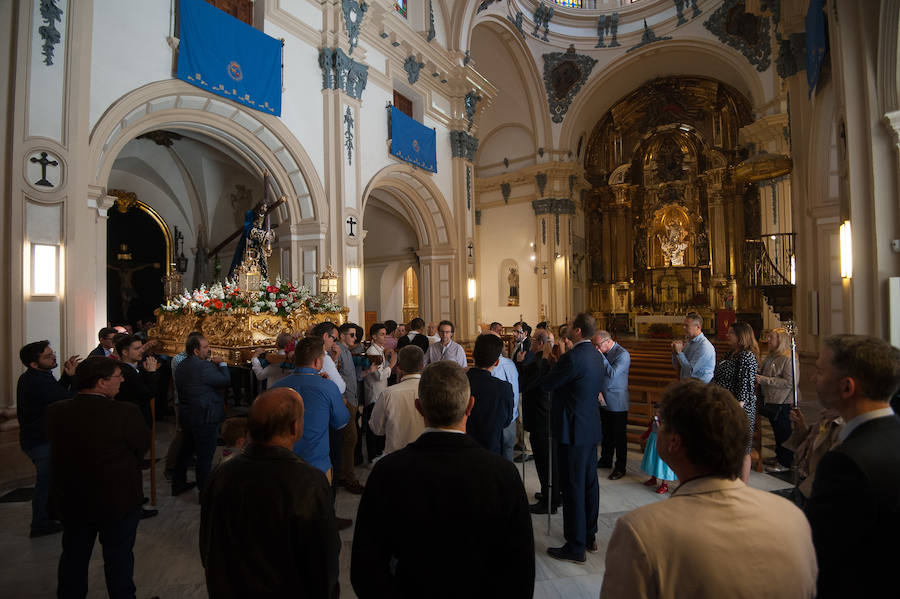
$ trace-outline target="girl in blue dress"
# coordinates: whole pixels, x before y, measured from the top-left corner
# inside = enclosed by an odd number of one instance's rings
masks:
[[[658,404],[653,404],[654,414],[649,427],[642,437],[647,441],[641,466],[641,470],[652,477],[643,483],[646,486],[658,485],[656,492],[660,494],[668,493],[668,481],[678,480],[675,474],[670,468],[659,456],[657,452],[657,433],[659,429]]]

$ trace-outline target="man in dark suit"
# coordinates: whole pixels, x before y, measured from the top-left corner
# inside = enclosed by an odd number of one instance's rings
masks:
[[[428,597],[433,599],[466,597],[529,598],[533,595],[535,570],[533,533],[524,487],[513,463],[486,451],[464,433],[476,399],[471,397],[467,378],[459,365],[448,361],[438,361],[425,368],[419,383],[419,398],[414,401],[426,424],[425,432],[413,443],[378,460],[370,474],[359,507],[351,557],[351,582],[359,599],[392,597],[399,598]]]
[[[600,410],[602,433],[601,456],[597,464],[597,468],[613,468],[608,479],[617,480],[625,476],[627,460],[627,425],[629,404],[628,379],[630,364],[630,354],[626,349],[614,341],[606,330],[600,330],[593,336],[592,342],[602,357],[606,378]],[[613,464],[613,454],[615,454],[615,464]]]
[[[521,321],[514,324],[513,332],[516,343],[512,356],[514,358],[520,352],[528,352],[531,348],[531,327],[523,321]]]
[[[552,481],[552,500],[549,504],[550,511],[555,514],[561,502],[561,489],[559,485],[558,451],[555,442],[552,448],[552,467],[549,462],[551,452],[550,421],[551,404],[549,394],[541,390],[540,385],[552,367],[549,358],[552,347],[547,330],[539,330],[535,335],[530,350],[516,354],[520,377],[519,382],[522,395],[524,429],[528,431],[541,489],[541,499],[530,507],[531,514],[547,514],[551,483]]]
[[[58,571],[58,597],[86,597],[88,590],[88,567],[94,543],[98,535],[102,546],[107,589],[110,597],[134,597],[136,589],[133,580],[134,559],[133,550],[143,497],[140,458],[149,449],[151,436],[137,407],[127,402],[111,401],[118,392],[122,379],[120,362],[100,357],[86,358],[77,366],[75,374],[79,394],[75,398],[56,402],[46,409],[47,433],[50,444],[52,471],[50,498],[51,513],[58,516],[64,526],[62,549]]]
[[[28,369],[18,378],[16,408],[19,425],[19,439],[21,448],[35,465],[35,485],[32,500],[32,517],[30,533],[31,538],[59,532],[63,527],[48,516],[47,505],[51,475],[50,446],[46,436],[45,412],[48,406],[58,401],[74,396],[73,379],[79,356],[72,356],[65,363],[61,380],[56,380],[52,371],[58,366],[56,355],[47,340],[27,344],[20,349],[20,360]]]
[[[304,433],[304,404],[299,394],[291,388],[277,388],[262,393],[252,404],[247,418],[251,443],[242,453],[224,463],[211,473],[209,482],[201,494],[200,550],[209,597],[228,597],[299,596],[325,599],[339,597],[338,581],[340,541],[336,525],[329,484],[324,474],[295,455],[292,448]]]
[[[133,335],[124,335],[117,340],[115,347],[117,353],[124,364],[129,367],[122,369],[123,381],[115,400],[132,402],[140,409],[148,428],[152,428],[152,418],[151,403],[154,399],[158,384],[157,361],[152,355],[144,359],[143,344],[139,338]]]
[[[827,409],[836,409],[846,423],[840,434],[841,443],[824,455],[818,466],[806,510],[811,527],[819,568],[818,597],[875,597],[896,591],[896,551],[876,548],[888,546],[900,536],[900,421],[890,407],[889,401],[900,385],[900,350],[879,338],[857,335],[838,335],[826,338],[816,363],[815,383],[820,402]]]
[[[99,330],[98,337],[99,341],[98,346],[93,349],[88,355],[88,357],[108,357],[113,353],[115,346],[114,339],[118,333],[117,329],[110,327],[104,327]]]
[[[565,544],[561,547],[548,549],[548,554],[556,559],[581,563],[585,561],[585,550],[597,551],[596,533],[599,504],[599,487],[596,468],[597,444],[602,439],[598,407],[598,401],[606,379],[602,358],[589,342],[596,329],[595,319],[588,313],[579,313],[566,332],[574,347],[562,354],[556,365],[540,385],[543,391],[553,391],[551,414],[553,434],[559,445],[560,482],[562,487]]]
[[[508,382],[491,376],[492,370],[498,366],[503,346],[502,340],[494,334],[481,334],[476,340],[473,352],[474,367],[469,369],[466,375],[468,379],[472,395],[475,399],[475,405],[467,421],[466,433],[488,451],[502,455],[504,429],[512,422],[515,402],[512,385]]]
[[[430,344],[428,337],[424,333],[425,323],[422,318],[416,317],[410,321],[408,327],[409,333],[400,337],[397,342],[397,351],[410,344],[420,347],[425,352],[427,352]]]
[[[186,478],[187,463],[191,455],[196,454],[196,483],[201,489],[210,470],[217,442],[219,425],[224,419],[224,405],[223,390],[232,382],[227,366],[223,359],[212,357],[209,344],[205,337],[199,335],[189,337],[185,347],[187,357],[179,365],[175,373],[175,379],[179,400],[179,420],[183,433],[183,440],[172,476],[172,496],[177,495],[194,487],[195,483],[187,483]]]

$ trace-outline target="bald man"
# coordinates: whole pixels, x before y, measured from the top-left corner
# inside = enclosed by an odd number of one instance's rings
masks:
[[[295,455],[292,449],[303,433],[304,404],[301,396],[292,388],[282,387],[263,392],[252,404],[247,420],[251,443],[244,451],[212,472],[201,496],[200,546],[209,597],[295,596],[330,598],[339,596],[338,561],[340,546],[329,483],[322,471],[307,464]]]

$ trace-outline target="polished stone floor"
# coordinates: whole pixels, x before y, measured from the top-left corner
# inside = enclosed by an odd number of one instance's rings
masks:
[[[197,492],[191,492],[175,498],[168,496],[168,485],[162,484],[158,494],[159,516],[140,522],[135,549],[135,581],[140,599],[158,596],[164,599],[206,597],[205,586],[198,548],[199,506]],[[600,470],[600,511],[598,540],[602,551],[596,554],[587,554],[586,564],[578,565],[551,560],[546,554],[547,547],[562,545],[562,512],[551,517],[549,535],[546,516],[532,516],[536,549],[535,598],[564,597],[568,599],[598,598],[605,566],[605,548],[618,516],[636,507],[665,499],[641,484],[647,477],[639,471],[640,454],[630,453],[627,477],[617,481],[607,481],[608,470]],[[54,596],[56,568],[60,552],[60,535],[29,539],[30,502],[0,503],[0,597],[23,599]],[[341,597],[356,597],[349,583],[349,563],[353,527],[340,533],[343,544],[341,555]],[[100,548],[96,545],[89,571],[90,597],[106,597]],[[336,509],[338,516],[354,517],[360,497],[339,490]],[[762,489],[771,490],[788,487],[787,483],[773,477],[753,472],[750,485]],[[530,499],[539,487],[533,462],[528,462],[524,471],[525,486]],[[160,429],[157,443],[158,455],[165,455],[169,434],[164,424]],[[363,466],[356,470],[363,483],[369,470]],[[159,482],[165,483],[162,473],[163,465],[161,460],[157,465]]]

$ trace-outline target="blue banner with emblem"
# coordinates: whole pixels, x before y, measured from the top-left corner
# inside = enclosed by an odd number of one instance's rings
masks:
[[[806,26],[807,62],[806,71],[810,97],[816,87],[827,50],[828,43],[825,14],[823,8],[823,0],[810,0],[805,21]]]
[[[391,146],[390,153],[400,159],[428,171],[437,173],[436,158],[436,137],[435,130],[427,127],[392,106],[390,112],[390,124]]]
[[[220,10],[202,0],[179,0],[180,35],[176,77],[205,90],[269,114],[281,116],[282,73],[281,69],[282,43]]]

